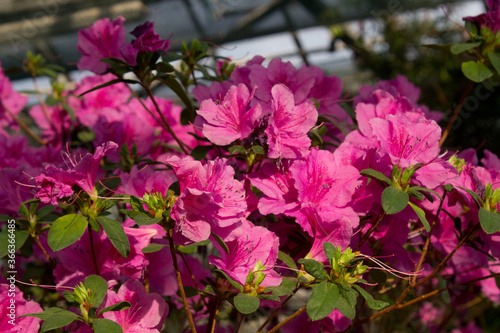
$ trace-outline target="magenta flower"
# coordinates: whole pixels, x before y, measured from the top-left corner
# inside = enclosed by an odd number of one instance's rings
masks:
[[[198,114],[202,118],[200,123],[204,135],[213,143],[220,146],[227,145],[238,139],[245,139],[252,133],[255,128],[257,123],[262,115],[261,105],[257,103],[250,107],[250,103],[253,97],[255,88],[251,93],[245,85],[240,84],[237,86],[231,86],[229,90],[220,104],[215,104],[213,100],[206,100],[202,102]]]
[[[95,186],[97,173],[99,168],[99,164],[104,156],[108,155],[114,152],[119,146],[115,143],[110,141],[96,148],[95,154],[88,153],[78,160],[76,157],[67,156],[67,163],[69,164],[67,170],[63,170],[50,164],[46,166],[43,174],[38,176],[37,183],[40,179],[40,185],[44,186],[38,191],[42,194],[37,193],[37,197],[43,197],[45,201],[49,201],[54,202],[60,196],[60,191],[53,191],[53,189],[63,190],[63,193],[69,193],[68,188],[61,185],[61,183],[69,186],[78,185],[84,191],[90,195],[95,195]]]
[[[439,153],[439,142],[441,135],[441,129],[434,121],[422,119],[418,121],[413,121],[405,115],[401,114],[396,116],[392,115],[388,115],[386,119],[376,118],[369,121],[375,135],[379,140],[382,152],[389,154],[393,163],[397,164],[401,167],[407,167],[421,163],[428,163],[437,157]]]
[[[111,311],[103,313],[103,317],[118,323],[122,328],[124,333],[159,333],[165,319],[169,312],[169,307],[163,298],[159,295],[155,293],[147,293],[143,284],[138,281],[131,280],[127,280],[119,289],[116,293],[110,290],[107,294],[102,306],[104,308],[123,301],[127,301],[132,304],[131,308],[119,311]]]
[[[125,37],[124,18],[120,16],[111,22],[108,18],[104,18],[97,21],[90,27],[78,31],[78,41],[77,48],[82,55],[77,65],[80,70],[89,70],[97,74],[103,74],[110,66],[100,61],[101,59],[114,57],[124,60],[120,52],[125,43]]]
[[[17,123],[14,118],[24,107],[28,101],[28,97],[20,94],[12,88],[12,84],[9,79],[5,74],[1,66],[1,61],[0,63],[0,128],[7,127],[12,127],[17,129],[18,127]]]
[[[234,240],[226,242],[230,253],[226,253],[217,243],[214,243],[218,249],[221,257],[209,256],[209,263],[224,271],[229,277],[244,286],[249,270],[256,274],[255,267],[259,264],[265,267],[263,272],[266,276],[260,285],[264,287],[273,286],[277,286],[281,284],[281,278],[273,269],[276,263],[279,247],[279,242],[278,238],[274,233],[263,227],[253,225],[250,221],[244,220],[241,227],[242,232],[242,236]]]
[[[242,184],[234,178],[234,169],[227,165],[226,160],[218,159],[208,162],[204,165],[190,156],[180,158],[176,156],[171,156],[166,159],[166,163],[172,166],[180,183],[181,194],[172,208],[172,216],[177,223],[176,229],[179,242],[187,243],[203,241],[209,238],[211,231],[226,240],[230,240],[241,233],[238,228],[246,211],[245,191]]]
[[[486,0],[486,4],[488,8],[487,12],[474,17],[465,17],[462,19],[478,24],[480,28],[484,27],[488,28],[492,30],[492,32],[497,33],[500,29],[500,0]]]
[[[43,174],[35,177],[36,181],[36,186],[41,189],[36,193],[36,197],[40,199],[42,203],[50,204],[57,206],[57,199],[61,199],[65,197],[69,197],[73,195],[74,191],[73,191],[71,186],[53,178]]]
[[[42,312],[42,309],[39,304],[33,301],[27,301],[23,296],[23,294],[17,287],[9,288],[14,285],[4,283],[0,283],[0,332],[7,332],[15,333],[22,332],[38,332],[41,320],[37,318],[28,316],[29,317],[18,318],[24,314]],[[14,293],[13,297],[10,295]],[[13,300],[16,303],[12,303]]]
[[[154,22],[147,21],[143,24],[138,26],[130,33],[137,38],[131,44],[140,52],[154,52],[159,51],[166,52],[170,47],[170,40],[162,40],[158,34],[154,30]]]
[[[271,158],[296,158],[300,157],[306,153],[310,145],[311,141],[306,134],[313,128],[317,121],[318,113],[313,104],[308,101],[295,106],[294,95],[285,85],[278,84],[273,87],[271,91],[273,99],[272,102],[272,113],[269,120],[269,124],[265,132],[268,136],[269,151],[268,156]]]

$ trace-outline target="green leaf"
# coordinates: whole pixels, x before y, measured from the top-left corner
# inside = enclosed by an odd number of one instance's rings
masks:
[[[272,287],[272,294],[275,296],[281,297],[284,296],[293,295],[293,290],[288,288],[284,286],[275,286],[277,287]]]
[[[425,197],[422,193],[412,187],[408,189],[408,194],[413,197],[420,201],[422,201],[426,198]]]
[[[41,327],[41,332],[45,332],[71,324],[74,320],[76,320],[78,316],[74,313],[69,311],[59,309],[63,311],[51,316],[44,321]]]
[[[119,211],[133,219],[135,223],[142,226],[145,225],[151,225],[155,224],[159,222],[164,218],[162,217],[152,217],[148,214],[144,212],[125,210],[123,209]]]
[[[469,61],[462,63],[462,66],[461,66],[463,74],[470,80],[477,83],[481,82],[493,76],[493,73],[485,64],[474,61]]]
[[[404,209],[407,205],[409,201],[409,197],[407,193],[402,191],[397,190],[394,186],[390,186],[385,188],[382,194],[382,206],[385,212],[390,215],[398,213]]]
[[[255,145],[251,147],[251,149],[253,153],[258,155],[259,154],[264,155],[265,153],[264,148],[262,146],[258,145]]]
[[[450,46],[450,49],[451,53],[456,55],[481,45],[482,42],[480,40],[479,42],[471,43],[466,43],[454,44]]]
[[[77,133],[77,137],[79,141],[84,142],[92,142],[95,138],[95,132],[93,131],[81,131]]]
[[[206,155],[209,151],[213,149],[213,146],[209,145],[210,146],[197,146],[192,150],[190,154],[194,159],[199,161],[205,159]]]
[[[115,220],[111,219],[101,216],[97,217],[97,219],[100,223],[109,239],[113,245],[121,255],[125,258],[129,257],[130,251],[130,244],[127,236],[124,231],[123,226],[121,223]]]
[[[106,295],[108,291],[108,285],[105,279],[97,275],[91,275],[86,278],[84,282],[84,286],[88,289],[92,290],[95,294],[94,299],[94,303],[92,307],[96,308],[99,307]]]
[[[323,246],[324,252],[327,259],[332,267],[333,269],[333,259],[334,255],[337,250],[335,246],[332,243],[326,242],[322,244],[324,245]]]
[[[63,294],[63,296],[66,300],[67,301],[71,303],[71,302],[75,302],[74,295],[75,294],[69,291],[64,291]]]
[[[142,249],[142,252],[145,253],[152,253],[160,251],[162,248],[167,246],[169,245],[162,244],[152,243]]]
[[[478,208],[482,206],[483,205],[483,201],[482,200],[479,196],[478,194],[471,190],[467,189],[463,187],[457,186],[459,188],[463,190],[467,193],[472,196],[472,197],[475,201],[478,207]]]
[[[471,36],[472,37],[476,36],[478,34],[478,30],[476,24],[470,21],[465,21],[465,28],[469,33]]]
[[[495,69],[498,74],[500,75],[500,54],[499,54],[492,52],[488,52],[488,56],[491,63]]]
[[[320,320],[326,317],[332,312],[334,311],[337,305],[340,295],[339,289],[337,285],[327,281],[323,281],[315,287],[307,303],[307,313],[309,317],[312,321]]]
[[[443,200],[442,196],[440,195],[435,191],[434,190],[419,186],[413,186],[409,189],[411,190],[415,190],[421,192],[426,192],[430,193],[434,195],[441,200]],[[433,202],[434,199],[432,198],[428,198],[430,197],[425,194],[427,193],[423,193],[429,201]]]
[[[88,224],[87,218],[82,215],[76,214],[70,214],[61,217],[57,219],[53,222],[48,234],[47,241],[50,248],[54,251],[58,251],[67,247],[78,241],[85,231]]]
[[[96,333],[123,333],[123,330],[119,324],[111,320],[107,319],[95,318],[97,319],[93,319],[93,323],[94,331]]]
[[[117,303],[116,303],[101,310],[96,314],[99,315],[109,311],[119,311],[127,309],[131,307],[131,303],[130,303],[127,301],[121,301]]]
[[[380,310],[388,306],[390,304],[387,302],[379,300],[375,300],[369,293],[359,286],[353,283],[352,287],[356,289],[365,299],[368,306],[373,309],[376,310]]]
[[[141,199],[135,196],[130,196],[130,202],[131,206],[134,211],[146,213],[145,209],[144,211],[143,203]]]
[[[174,76],[170,75],[167,77],[162,77],[160,81],[162,82],[172,90],[182,101],[186,106],[189,111],[190,119],[192,121],[194,120],[195,112],[190,99],[183,88],[180,84],[175,78]]]
[[[246,155],[247,151],[245,149],[242,145],[234,145],[228,148],[229,151],[231,155],[240,153],[238,154]]]
[[[65,315],[69,316],[73,315],[76,316],[76,314],[72,312],[62,309],[54,307],[53,307],[41,312],[24,314],[20,316],[19,317],[19,318],[26,317],[31,316],[29,317],[34,317],[38,318],[42,320],[46,320],[51,317],[55,315]]]
[[[352,319],[355,317],[356,311],[355,307],[356,305],[358,293],[349,286],[345,281],[339,284],[340,297],[338,301],[336,307],[346,318]]]
[[[229,250],[227,246],[223,240],[217,235],[213,233],[211,233],[211,234],[217,242],[222,248],[226,253],[229,253]]]
[[[99,85],[80,94],[78,97],[82,97],[84,95],[93,91],[98,90],[105,87],[119,83],[123,82],[124,83],[129,83],[134,84],[138,83],[138,81],[130,80],[126,80],[118,78],[119,79],[114,79],[103,84]]]
[[[313,259],[300,259],[298,262],[304,266],[305,271],[314,277],[319,280],[326,280],[330,277],[324,268],[323,264]]]
[[[431,231],[430,230],[430,225],[425,216],[425,212],[422,209],[411,202],[409,202],[410,205],[413,209],[423,224],[427,232]]]
[[[239,312],[243,314],[249,314],[254,312],[258,309],[260,305],[260,301],[258,297],[254,296],[252,296],[240,293],[240,294],[236,295],[233,300],[234,301],[234,305]]]
[[[25,230],[11,229],[7,230],[15,230],[13,234],[15,238],[9,237],[10,232],[6,231],[0,232],[0,258],[6,256],[9,252],[9,245],[14,245],[16,251],[21,248],[29,236],[29,232]],[[14,240],[14,244],[9,243],[10,238]]]
[[[186,297],[189,298],[199,295],[199,293],[197,289],[191,286],[184,286],[184,292]],[[177,294],[180,298],[181,296],[180,291],[178,289]]]
[[[41,208],[36,212],[36,216],[38,220],[40,220],[42,219],[53,211],[56,207],[52,205],[48,205]]]
[[[99,224],[95,218],[94,217],[90,217],[89,219],[89,223],[92,229],[93,230],[98,233],[100,232],[101,228]]]
[[[500,230],[500,214],[495,212],[491,212],[482,207],[480,207],[478,215],[481,226],[483,229],[487,234],[491,234],[496,232]]]
[[[387,183],[388,185],[392,185],[392,183],[390,179],[382,173],[378,171],[371,169],[363,169],[365,170],[361,170],[360,173],[361,175],[376,179],[383,182]]]
[[[296,264],[292,258],[287,254],[281,251],[279,251],[278,254],[278,259],[282,261],[290,268],[294,270],[297,270],[298,268]]]

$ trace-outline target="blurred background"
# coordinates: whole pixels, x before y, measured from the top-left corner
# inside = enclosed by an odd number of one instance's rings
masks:
[[[27,51],[42,54],[51,63],[64,67],[70,80],[78,80],[91,73],[77,72],[76,64],[80,56],[76,48],[78,30],[90,26],[95,20],[105,17],[115,18],[120,15],[125,18],[127,32],[146,20],[155,21],[155,30],[164,38],[171,37],[173,51],[180,49],[181,41],[189,41],[195,38],[208,42],[213,54],[229,57],[237,63],[243,63],[258,54],[267,58],[280,57],[298,67],[304,64],[320,66],[328,75],[337,75],[343,80],[346,99],[353,97],[361,86],[392,78],[401,73],[422,90],[419,103],[444,113],[441,125],[446,125],[467,84],[467,80],[460,71],[461,57],[424,45],[435,44],[447,44],[465,41],[467,36],[464,31],[462,17],[478,15],[486,10],[483,1],[409,0],[294,0],[111,0],[0,0],[0,59],[4,69],[14,68],[7,72],[17,90],[30,90],[32,82],[25,72],[17,71]],[[500,155],[500,79],[497,77],[474,87],[445,145],[451,151],[472,147],[479,150],[488,149]],[[38,80],[42,89],[50,89],[48,80]]]

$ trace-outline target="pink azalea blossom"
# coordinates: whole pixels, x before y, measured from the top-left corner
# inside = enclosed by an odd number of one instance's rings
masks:
[[[131,43],[139,52],[154,52],[159,51],[166,52],[170,47],[170,40],[162,40],[158,34],[154,30],[154,22],[147,21],[143,24],[138,26],[130,33],[137,38]]]
[[[492,30],[492,32],[497,33],[500,29],[500,1],[496,0],[486,0],[486,4],[488,8],[487,12],[474,17],[465,17],[462,19],[478,24],[480,28],[484,27],[488,28]]]
[[[1,61],[0,64],[0,128],[5,127],[12,127],[15,129],[19,128],[16,121],[14,117],[18,115],[24,107],[28,101],[28,97],[21,94],[14,90],[12,84],[9,79],[5,74],[3,69],[1,67]]]
[[[27,301],[18,287],[7,283],[0,283],[0,331],[13,333],[24,332],[38,332],[41,320],[31,316],[20,318],[19,317],[24,314],[41,312],[42,310],[39,304],[33,301]]]
[[[165,319],[169,312],[169,307],[163,298],[159,295],[155,293],[147,293],[145,287],[141,282],[132,280],[127,280],[119,289],[116,293],[109,290],[103,302],[102,308],[107,307],[125,300],[133,305],[131,308],[119,311],[109,311],[104,313],[103,317],[119,324],[122,328],[124,333],[159,333]]]
[[[234,179],[234,170],[226,164],[226,160],[218,159],[208,162],[204,165],[189,156],[180,158],[176,156],[170,156],[166,159],[166,163],[172,166],[180,183],[181,194],[172,208],[172,216],[177,223],[176,229],[178,236],[182,236],[177,241],[186,243],[203,241],[209,238],[211,232],[216,233],[224,239],[229,240],[240,234],[239,227],[246,211],[245,191],[241,182]]]
[[[49,203],[57,206],[57,200],[65,197],[69,197],[73,195],[74,191],[72,190],[71,186],[53,178],[43,174],[35,177],[36,181],[36,186],[41,189],[36,193],[36,197],[40,199],[42,203]]]
[[[198,114],[202,119],[198,126],[202,126],[203,134],[213,143],[217,145],[227,145],[238,139],[244,139],[250,135],[253,131],[262,114],[261,106],[257,104],[250,106],[255,90],[255,88],[251,93],[245,85],[241,84],[237,86],[231,86],[231,87],[220,104],[216,104],[213,100],[204,100],[201,104]]]
[[[80,70],[89,70],[97,74],[103,74],[110,66],[100,61],[102,58],[116,58],[124,60],[121,54],[120,49],[125,45],[125,37],[124,18],[121,16],[110,22],[109,18],[104,18],[97,21],[90,27],[78,31],[78,43],[77,48],[82,55],[77,65]]]
[[[250,269],[255,273],[258,272],[253,270],[258,263],[266,267],[263,272],[266,276],[261,284],[264,287],[280,285],[281,279],[273,269],[277,260],[279,245],[278,237],[274,233],[263,227],[253,225],[250,221],[244,220],[241,227],[242,236],[226,243],[230,253],[226,253],[216,242],[215,245],[219,251],[221,257],[209,256],[209,263],[224,271],[229,277],[244,286]]]
[[[278,84],[273,87],[271,91],[272,95],[272,113],[269,119],[269,124],[265,132],[268,137],[269,151],[268,156],[271,158],[296,158],[300,157],[306,153],[310,145],[311,141],[307,134],[315,125],[319,114],[313,104],[307,101],[301,104],[295,105],[294,96],[292,92],[284,85]]]

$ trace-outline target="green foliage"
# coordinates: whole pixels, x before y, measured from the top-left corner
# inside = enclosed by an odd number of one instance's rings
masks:
[[[409,201],[409,197],[407,193],[399,190],[392,186],[388,186],[390,187],[385,188],[382,194],[382,206],[385,212],[389,215],[398,213],[403,210],[407,206]]]
[[[129,241],[125,233],[122,225],[120,222],[101,216],[97,218],[100,223],[106,234],[117,251],[125,258],[129,256],[130,252],[130,246]]]
[[[47,237],[48,244],[53,251],[58,251],[67,247],[79,240],[87,228],[88,222],[87,218],[82,215],[78,214],[70,214],[63,216],[54,221],[49,231],[48,238]]]
[[[243,314],[249,314],[254,312],[259,308],[260,304],[260,300],[258,297],[244,294],[240,293],[241,294],[236,295],[233,300],[234,301],[234,305],[239,312]]]

